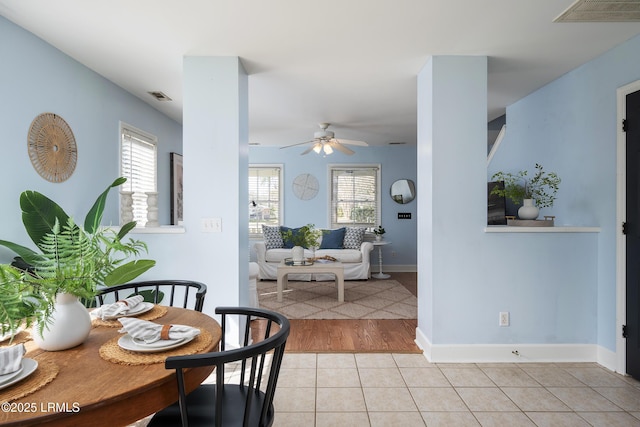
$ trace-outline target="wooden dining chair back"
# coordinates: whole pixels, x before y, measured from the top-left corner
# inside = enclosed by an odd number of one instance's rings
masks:
[[[165,362],[166,369],[175,369],[180,400],[173,405],[155,414],[148,426],[153,427],[164,426],[219,427],[245,426],[266,427],[272,425],[275,417],[273,402],[279,373],[290,328],[289,320],[279,313],[258,308],[240,307],[218,307],[215,312],[221,315],[222,339],[220,345],[220,351],[211,353],[168,357]],[[190,393],[186,394],[183,369],[215,365],[215,384],[203,384]],[[241,347],[232,349],[224,342],[225,333],[236,320],[244,326]],[[225,377],[225,367],[231,363],[239,371],[239,375],[234,375],[235,381]],[[260,334],[252,333],[252,329],[260,330]]]
[[[145,296],[145,301],[165,305],[192,309],[197,311],[202,312],[204,301],[206,295],[207,289],[206,285],[200,282],[184,280],[152,280],[148,281],[131,282],[101,289],[99,294],[96,297],[97,306],[118,301],[127,298],[133,294],[141,294]]]

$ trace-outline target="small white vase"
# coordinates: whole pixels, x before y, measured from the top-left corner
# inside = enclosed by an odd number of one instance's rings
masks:
[[[54,310],[51,315],[48,323],[46,323],[41,333],[39,329],[40,325],[36,323],[33,327],[32,334],[34,341],[42,350],[51,351],[56,351],[68,349],[76,346],[82,343],[89,335],[91,328],[91,318],[85,306],[80,302],[76,296],[65,293],[57,294]]]
[[[539,212],[539,208],[534,205],[532,199],[523,199],[523,206],[518,209],[518,215],[519,219],[526,220],[534,220],[538,218]]]
[[[292,260],[295,262],[300,262],[304,260],[304,248],[301,246],[294,246],[291,251],[292,255]]]
[[[375,240],[379,242],[380,241],[382,240],[382,235],[376,235],[375,238]]]

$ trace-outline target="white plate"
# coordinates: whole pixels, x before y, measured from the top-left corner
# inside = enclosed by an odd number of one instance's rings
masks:
[[[194,337],[180,339],[178,340],[161,340],[151,344],[137,344],[129,334],[124,334],[118,341],[118,345],[122,348],[131,351],[145,353],[161,352],[164,351],[179,347],[193,340]]]
[[[9,331],[6,333],[2,335],[0,335],[0,342],[4,341],[16,335],[24,329],[22,327],[18,327],[15,331]]]
[[[133,343],[139,347],[148,348],[164,348],[178,344],[183,342],[186,338],[172,339],[164,340],[160,340],[150,343],[148,343],[141,339],[137,338],[132,338]]]
[[[113,316],[106,316],[104,320],[109,320],[116,319],[122,317],[134,317],[140,315],[149,311],[153,309],[154,304],[149,302],[142,302],[138,304],[133,308],[125,313],[123,313]]]
[[[23,370],[22,362],[19,368],[19,369],[13,372],[6,374],[0,375],[0,385],[1,385],[11,380],[15,377],[19,375]]]
[[[38,366],[38,362],[32,359],[27,358],[23,358],[22,363],[22,370],[19,375],[15,377],[11,380],[7,382],[0,385],[0,390],[8,387],[26,378],[30,375],[36,370]]]

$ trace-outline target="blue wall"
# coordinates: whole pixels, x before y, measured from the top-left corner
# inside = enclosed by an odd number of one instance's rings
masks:
[[[294,147],[286,149],[251,146],[249,150],[249,164],[283,164],[283,186],[284,207],[283,224],[292,227],[312,223],[318,228],[329,227],[329,182],[328,171],[329,165],[352,164],[372,164],[381,166],[381,197],[382,224],[386,230],[385,239],[393,243],[383,248],[384,264],[415,268],[417,253],[417,205],[415,200],[405,205],[396,204],[391,198],[389,193],[392,183],[399,179],[410,179],[416,182],[416,146],[396,145],[381,147],[354,147],[356,154],[349,156],[337,152],[325,157],[312,152],[303,156],[299,155],[305,147]],[[320,186],[319,192],[315,198],[307,201],[300,200],[294,195],[292,187],[293,180],[301,173],[310,173],[318,179]],[[411,220],[397,220],[398,211],[412,213]]]
[[[470,178],[461,171],[458,181],[441,181],[436,174],[428,184],[439,194],[451,193],[466,201],[473,199],[472,216],[462,232],[451,226],[446,239],[432,250],[448,253],[439,267],[443,272],[431,296],[440,308],[433,318],[433,336],[438,343],[594,343],[611,351],[615,350],[616,131],[616,88],[639,79],[640,37],[636,37],[555,81],[507,108],[507,134],[487,173],[486,179],[498,170],[513,171],[531,167],[537,161],[563,178],[558,200],[552,211],[559,225],[584,225],[601,227],[601,233],[514,235],[483,233],[486,217],[474,213],[487,210],[478,194],[466,197]],[[182,127],[149,106],[26,31],[0,17],[0,85],[3,98],[0,108],[0,142],[4,150],[0,192],[4,205],[0,212],[1,238],[28,244],[21,225],[18,198],[21,191],[32,188],[51,196],[75,216],[85,214],[98,193],[118,175],[119,144],[118,125],[120,120],[159,136],[159,182],[161,223],[169,223],[169,151],[181,152]],[[285,222],[292,225],[313,222],[320,227],[327,223],[326,186],[311,202],[298,201],[291,192],[291,181],[300,173],[311,172],[323,183],[329,163],[381,163],[383,195],[397,178],[415,178],[420,148],[398,146],[357,148],[358,154],[350,157],[337,153],[325,159],[311,154],[303,157],[294,149],[284,150],[262,147],[250,147],[249,163],[285,163]],[[74,175],[65,183],[53,184],[42,179],[32,168],[27,154],[26,139],[30,122],[41,112],[53,112],[65,118],[75,133],[80,158]],[[416,242],[431,236],[416,236],[417,202],[401,206],[383,196],[382,215],[396,258],[385,255],[385,264],[416,265]],[[166,238],[156,236],[148,239],[168,249],[157,258],[162,266],[154,274],[185,277],[184,264],[167,262],[173,258]],[[118,200],[112,192],[104,223],[118,223]],[[497,312],[512,310],[512,328],[497,328]],[[484,177],[477,176],[474,170],[472,187],[484,192]],[[412,221],[396,220],[396,212],[412,212]],[[7,261],[11,254],[0,250],[0,261]],[[468,161],[483,162],[485,137],[481,155]],[[188,247],[189,234],[176,237]],[[418,201],[425,189],[417,181]]]
[[[488,171],[488,178],[497,170],[510,171],[531,170],[536,162],[540,163],[549,171],[556,171],[562,179],[557,201],[552,208],[541,209],[541,214],[556,215],[556,224],[596,226],[601,227],[597,242],[596,266],[584,264],[583,269],[596,277],[596,288],[586,287],[585,294],[592,293],[595,306],[597,343],[610,350],[615,350],[616,328],[616,187],[616,133],[618,128],[616,104],[617,88],[640,79],[640,35],[565,75],[507,108],[507,130],[501,146],[495,155]],[[579,301],[567,301],[566,310],[584,310]],[[521,274],[509,267],[504,274],[511,275]],[[566,282],[563,286],[575,286]]]
[[[2,98],[0,105],[0,143],[3,149],[3,166],[0,170],[0,199],[4,202],[0,213],[0,221],[3,225],[0,238],[26,244],[31,243],[22,227],[19,204],[19,194],[26,189],[39,191],[56,201],[71,215],[82,220],[96,198],[119,174],[119,122],[123,121],[158,137],[158,182],[160,223],[169,224],[169,153],[182,151],[182,126],[25,30],[0,17],[0,83]],[[78,151],[77,166],[72,176],[64,183],[50,183],[39,176],[32,166],[27,153],[27,133],[33,118],[44,112],[52,112],[64,118],[74,132]],[[105,212],[104,224],[119,224],[119,203],[116,191],[112,191]],[[12,254],[0,248],[0,260],[4,260]]]

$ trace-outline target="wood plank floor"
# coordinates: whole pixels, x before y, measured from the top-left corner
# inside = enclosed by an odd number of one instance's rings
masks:
[[[316,353],[337,352],[377,352],[418,353],[422,352],[415,343],[415,332],[417,325],[417,320],[396,319],[366,320],[326,320],[290,319],[291,331],[286,346],[286,352],[312,352]],[[393,279],[397,280],[415,295],[417,295],[417,282],[416,273],[391,273]]]
[[[364,320],[329,320],[291,319],[291,331],[286,346],[286,352],[312,352],[316,353],[329,352],[384,352],[407,353],[422,352],[414,342],[417,320],[396,319]]]

